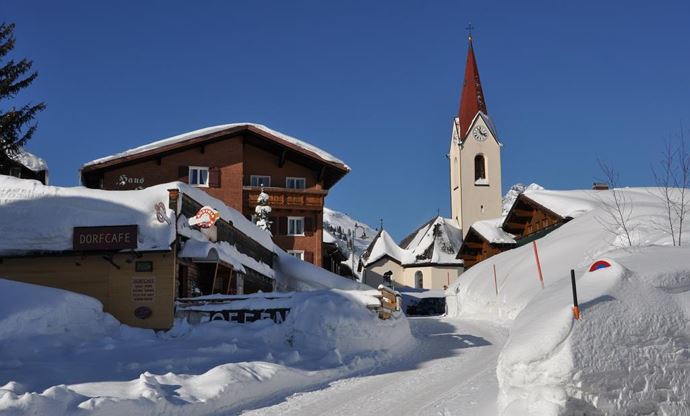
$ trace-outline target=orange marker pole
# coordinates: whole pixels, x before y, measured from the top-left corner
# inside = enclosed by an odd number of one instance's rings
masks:
[[[572,286],[573,300],[573,304],[574,306],[572,308],[573,314],[576,320],[579,320],[580,316],[580,312],[577,298],[577,294],[575,276],[575,272],[572,268],[571,271],[571,280]]]
[[[542,271],[539,258],[536,241],[537,240],[533,241],[533,247],[537,266],[539,277],[541,284],[543,290],[544,287],[544,283]]]
[[[497,280],[496,273],[496,267],[494,263],[493,266],[493,273],[495,288],[496,296],[498,296]]]

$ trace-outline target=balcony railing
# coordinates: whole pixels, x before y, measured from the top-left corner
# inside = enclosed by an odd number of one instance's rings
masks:
[[[324,198],[328,191],[307,189],[296,189],[272,187],[265,187],[264,192],[269,195],[269,200],[268,205],[273,208],[308,209],[319,210],[323,208]],[[261,191],[260,187],[245,186],[243,189],[244,202],[245,206],[253,207],[257,205],[257,200]]]

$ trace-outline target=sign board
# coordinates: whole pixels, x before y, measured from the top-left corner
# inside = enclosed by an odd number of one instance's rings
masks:
[[[137,225],[125,225],[123,226],[108,226],[86,227],[74,227],[73,232],[73,250],[78,251],[93,251],[110,250],[137,249],[137,244],[138,230]]]
[[[155,297],[155,277],[133,277],[131,281],[131,294],[133,302],[153,302]]]
[[[248,323],[260,320],[269,319],[276,323],[282,323],[286,320],[290,310],[289,308],[277,308],[275,309],[253,310],[248,310],[244,309],[240,310],[227,310],[206,312],[209,321],[214,321],[218,320],[239,323]]]
[[[209,228],[214,225],[216,221],[220,218],[220,213],[216,210],[209,206],[205,206],[200,208],[196,215],[188,220],[189,226],[197,226],[201,228]]]

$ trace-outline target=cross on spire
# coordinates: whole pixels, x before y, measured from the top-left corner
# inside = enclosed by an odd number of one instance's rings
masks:
[[[472,30],[476,28],[470,22],[466,28],[465,28],[468,32],[468,37],[471,42],[472,39]]]

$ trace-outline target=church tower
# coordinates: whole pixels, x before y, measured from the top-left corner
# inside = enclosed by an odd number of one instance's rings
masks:
[[[470,33],[465,73],[458,116],[454,119],[449,156],[450,162],[451,210],[452,218],[456,220],[461,228],[464,236],[475,221],[500,217],[502,213],[500,143],[486,107]]]

